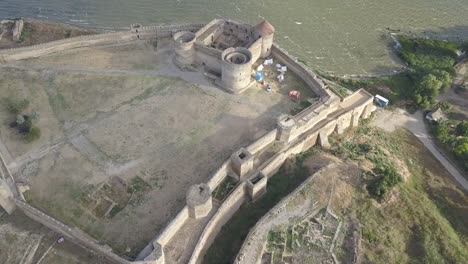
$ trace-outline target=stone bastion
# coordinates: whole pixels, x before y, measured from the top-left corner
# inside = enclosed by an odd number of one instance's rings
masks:
[[[283,115],[279,117],[275,128],[257,140],[233,153],[211,176],[207,182],[193,186],[188,190],[186,204],[177,215],[143,251],[132,261],[123,258],[114,253],[111,248],[98,242],[79,229],[68,226],[39,210],[27,204],[17,187],[1,155],[2,165],[2,177],[0,181],[0,204],[9,213],[16,207],[24,211],[28,216],[52,229],[78,244],[86,247],[118,263],[132,263],[151,264],[176,263],[167,257],[166,246],[190,219],[204,219],[203,232],[199,236],[192,238],[196,241],[195,246],[184,249],[189,257],[187,263],[201,263],[205,253],[222,227],[244,202],[253,201],[266,192],[268,179],[274,175],[287,158],[305,151],[317,144],[325,148],[329,146],[328,137],[334,133],[342,134],[346,128],[358,126],[360,118],[368,118],[375,109],[373,105],[373,96],[364,90],[360,90],[345,98],[338,95],[319,77],[277,45],[272,43],[274,28],[264,21],[255,27],[229,20],[217,19],[207,24],[191,24],[144,27],[138,24],[132,25],[130,31],[107,33],[66,39],[34,46],[0,51],[0,62],[7,62],[37,57],[69,49],[162,38],[172,38],[174,42],[175,62],[182,67],[199,63],[203,73],[214,75],[214,79],[219,79],[220,86],[236,94],[246,89],[251,81],[252,62],[260,58],[272,57],[302,79],[319,98],[316,102],[296,115]],[[236,183],[236,187],[214,208],[212,193],[227,177],[232,177]],[[262,153],[270,149],[273,144],[282,146],[269,158],[263,161],[259,158]]]

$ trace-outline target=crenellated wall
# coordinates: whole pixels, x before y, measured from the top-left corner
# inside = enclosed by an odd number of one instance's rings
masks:
[[[180,31],[196,31],[202,27],[202,24],[184,24],[182,25],[152,26],[139,28],[137,32],[128,31],[122,32],[114,32],[74,37],[26,47],[0,50],[0,62],[6,62],[26,59],[38,57],[66,50],[85,47],[129,42],[141,39],[152,39],[172,36],[173,33]]]

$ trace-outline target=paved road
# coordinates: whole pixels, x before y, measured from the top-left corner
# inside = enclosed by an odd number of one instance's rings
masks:
[[[440,152],[434,143],[426,128],[425,124],[423,120],[423,115],[421,111],[416,112],[415,114],[411,115],[403,111],[394,112],[383,110],[376,112],[376,116],[373,122],[376,126],[380,127],[388,131],[392,131],[399,127],[406,128],[416,136],[433,155],[446,169],[461,186],[468,192],[468,181],[457,169],[442,152]]]

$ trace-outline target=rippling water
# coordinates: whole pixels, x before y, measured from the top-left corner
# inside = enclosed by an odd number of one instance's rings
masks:
[[[394,65],[388,53],[387,47],[386,28],[397,29],[419,33],[424,32],[438,35],[443,38],[455,38],[468,39],[468,0],[268,0],[129,0],[125,1],[113,0],[0,0],[0,18],[29,17],[69,23],[84,26],[112,29],[120,29],[136,22],[144,23],[205,22],[215,17],[225,17],[239,19],[253,24],[263,18],[267,18],[277,29],[277,42],[293,54],[310,63],[313,67],[342,74],[347,73],[373,73],[388,69]]]

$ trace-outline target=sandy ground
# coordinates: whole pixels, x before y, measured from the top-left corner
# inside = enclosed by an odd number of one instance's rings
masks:
[[[0,149],[7,152],[8,161],[18,180],[28,182],[32,189],[25,195],[33,205],[46,211],[68,224],[75,225],[114,248],[120,255],[135,256],[185,204],[185,192],[191,185],[206,181],[214,170],[237,149],[260,137],[274,127],[277,116],[299,106],[285,95],[289,89],[286,83],[280,93],[269,93],[259,88],[254,88],[241,95],[231,95],[214,86],[198,72],[182,72],[172,64],[172,55],[167,42],[158,43],[158,52],[152,43],[139,42],[132,44],[85,48],[1,66],[0,87],[2,96],[12,96],[30,99],[31,105],[27,111],[37,111],[40,116],[37,126],[43,131],[41,139],[31,144],[22,143],[20,137],[7,125],[14,118],[4,110],[0,108]],[[112,218],[107,214],[113,207],[118,208]],[[133,187],[130,195],[125,191]]]
[[[419,111],[412,115],[401,109],[394,111],[380,110],[376,112],[375,116],[372,120],[373,124],[387,131],[391,132],[399,128],[405,128],[415,135],[434,156],[447,170],[453,177],[464,189],[468,191],[468,177],[464,177],[460,172],[441,151],[438,150],[427,130],[423,120],[423,114]]]

